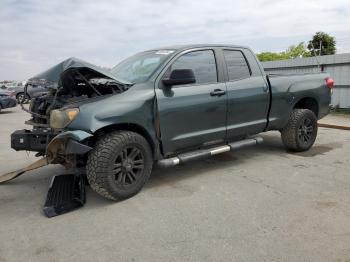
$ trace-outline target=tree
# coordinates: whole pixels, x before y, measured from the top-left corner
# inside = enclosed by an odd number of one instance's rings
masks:
[[[258,59],[262,62],[267,61],[271,61],[287,59],[287,58],[284,57],[281,53],[269,52],[263,52],[258,54],[257,55]]]
[[[304,42],[298,43],[300,44],[290,46],[286,51],[280,52],[264,52],[257,54],[258,59],[261,61],[273,61],[278,60],[291,59],[299,57],[309,57],[311,56],[310,52],[306,49]]]
[[[307,48],[309,49],[312,56],[319,55],[331,55],[336,53],[336,42],[334,38],[328,34],[323,32],[316,32],[316,33],[311,40],[310,40]],[[321,49],[320,51],[320,47],[321,45]]]
[[[310,57],[311,56],[310,52],[306,49],[304,42],[301,42],[297,45],[293,45],[289,47],[286,51],[286,55],[290,58],[306,57]]]

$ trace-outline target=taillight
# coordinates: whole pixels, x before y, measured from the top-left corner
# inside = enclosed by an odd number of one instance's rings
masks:
[[[333,89],[334,87],[334,80],[330,77],[327,77],[326,80],[325,78],[326,84],[329,89]]]

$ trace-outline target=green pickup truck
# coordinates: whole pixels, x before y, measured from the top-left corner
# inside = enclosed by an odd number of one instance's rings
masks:
[[[279,130],[284,144],[289,151],[306,151],[313,145],[317,135],[317,120],[325,116],[329,111],[333,81],[326,73],[298,75],[267,75],[251,50],[247,47],[231,45],[188,45],[162,48],[142,52],[128,58],[110,70],[104,69],[75,58],[70,58],[29,80],[29,84],[45,80],[50,92],[32,100],[28,111],[33,117],[26,123],[34,127],[30,130],[17,130],[11,136],[11,146],[16,150],[36,151],[38,156],[43,156],[50,163],[63,165],[67,167],[86,167],[86,176],[91,188],[99,194],[109,199],[115,200],[128,198],[139,192],[150,176],[154,163],[165,168],[262,142],[262,138],[254,135],[271,130]]]

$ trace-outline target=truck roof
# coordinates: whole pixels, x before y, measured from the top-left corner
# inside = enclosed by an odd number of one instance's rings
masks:
[[[160,50],[174,50],[178,51],[190,49],[194,48],[211,47],[217,47],[236,48],[242,48],[249,49],[248,47],[239,45],[223,44],[190,44],[186,45],[175,45],[162,47],[158,48],[154,48],[147,51]]]

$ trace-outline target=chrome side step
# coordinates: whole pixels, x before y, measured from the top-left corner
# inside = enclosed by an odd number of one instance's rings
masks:
[[[245,147],[252,146],[263,143],[263,138],[261,137],[254,137],[256,138],[251,138],[227,144],[227,145],[212,148],[208,149],[198,150],[187,153],[179,154],[178,156],[166,159],[162,159],[157,162],[158,166],[165,168],[174,166],[194,160],[203,159],[208,157],[214,155],[238,149]]]

